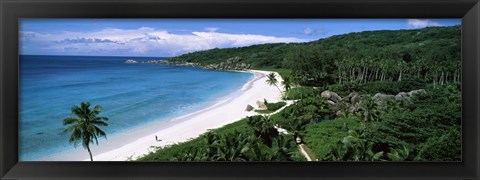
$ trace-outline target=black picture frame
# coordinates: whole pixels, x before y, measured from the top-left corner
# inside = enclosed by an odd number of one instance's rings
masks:
[[[479,179],[479,157],[480,147],[479,140],[480,66],[480,4],[478,0],[305,0],[175,0],[140,0],[109,1],[101,0],[15,0],[0,0],[0,40],[1,44],[0,79],[0,179],[437,179]],[[270,162],[266,163],[254,162],[243,163],[213,162],[164,162],[160,163],[142,162],[18,162],[18,18],[462,18],[462,126],[462,162],[290,162]]]

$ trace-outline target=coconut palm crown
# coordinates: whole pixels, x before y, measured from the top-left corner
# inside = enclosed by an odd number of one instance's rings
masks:
[[[278,80],[276,78],[276,74],[272,72],[273,73],[269,73],[267,76],[268,79],[266,80],[267,84],[271,86],[272,85],[274,85],[280,92],[281,94],[282,92],[278,86],[277,83],[278,85]]]

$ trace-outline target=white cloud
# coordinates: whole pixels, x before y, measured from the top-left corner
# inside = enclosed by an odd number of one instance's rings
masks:
[[[304,29],[302,33],[303,35],[312,36],[316,36],[325,35],[325,33],[324,29],[318,28],[316,29],[308,27]]]
[[[221,28],[215,27],[205,27],[204,29],[209,32],[215,32],[219,30]]]
[[[232,34],[213,32],[192,32],[196,37],[198,41],[204,41],[209,44],[214,45],[227,45],[235,47],[242,46],[246,46],[254,44],[272,43],[289,42],[304,42],[307,40],[289,37],[279,37],[262,35],[248,34]]]
[[[30,41],[36,41],[44,44],[43,49],[51,52],[78,53],[86,54],[91,53],[120,53],[132,55],[152,55],[159,54],[172,56],[190,52],[215,48],[236,47],[267,43],[294,42],[305,42],[311,40],[291,37],[281,37],[253,34],[233,34],[216,32],[211,28],[204,32],[192,32],[189,34],[174,34],[164,30],[158,30],[147,27],[143,27],[138,29],[123,29],[109,28],[94,32],[67,32],[56,34],[45,34],[33,32],[21,32],[26,36],[19,39],[27,39]]]
[[[421,28],[435,26],[443,26],[443,25],[433,21],[426,19],[408,19],[407,22],[407,26],[410,28]]]

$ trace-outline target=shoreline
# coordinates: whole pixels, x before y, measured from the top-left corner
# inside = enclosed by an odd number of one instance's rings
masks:
[[[219,98],[214,102],[202,109],[186,114],[160,121],[149,123],[142,127],[132,129],[116,135],[111,139],[101,141],[98,146],[95,145],[91,146],[94,161],[120,161],[133,160],[146,154],[153,150],[153,147],[162,147],[173,144],[184,142],[197,137],[211,129],[215,129],[237,121],[248,116],[256,115],[255,111],[247,112],[245,109],[248,103],[256,108],[256,101],[263,101],[263,99],[273,102],[281,101],[281,94],[275,86],[269,86],[265,81],[270,71],[247,70],[249,71],[240,71],[254,74],[253,78],[246,83],[239,89],[226,96]],[[72,152],[67,152],[54,156],[50,157],[45,161],[90,161],[88,154],[82,147],[78,147]],[[282,80],[278,73],[273,72],[277,74],[277,79],[280,83]],[[155,136],[162,140],[156,141]]]

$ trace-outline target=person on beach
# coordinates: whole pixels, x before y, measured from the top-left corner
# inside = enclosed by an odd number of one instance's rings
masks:
[[[155,137],[156,141],[158,141],[158,138],[156,134]]]

